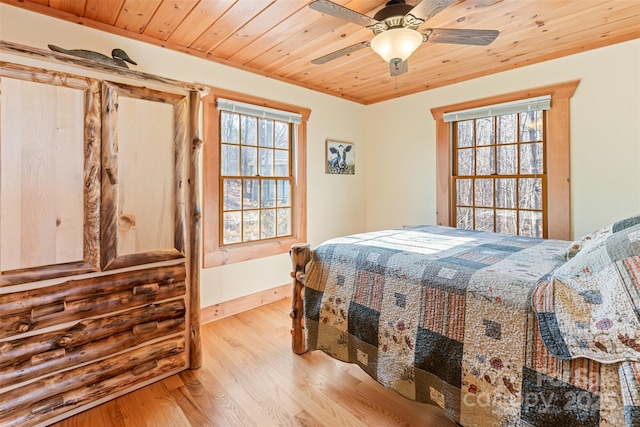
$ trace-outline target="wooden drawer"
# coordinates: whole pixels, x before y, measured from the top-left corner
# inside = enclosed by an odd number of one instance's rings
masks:
[[[169,266],[133,271],[86,279],[71,280],[57,285],[15,293],[0,295],[0,338],[10,337],[30,331],[89,317],[108,314],[112,312],[143,305],[169,298],[185,295],[186,289],[185,284],[186,272],[185,263]]]
[[[0,384],[5,387],[9,386],[79,364],[89,362],[134,347],[151,340],[183,332],[185,328],[185,301],[180,299],[137,308],[117,314],[95,319],[84,320],[67,329],[4,342],[0,343]]]
[[[110,395],[121,392],[145,381],[162,376],[186,367],[185,337],[175,337],[67,371],[47,376],[19,388],[0,394],[0,426],[29,426],[90,403]]]

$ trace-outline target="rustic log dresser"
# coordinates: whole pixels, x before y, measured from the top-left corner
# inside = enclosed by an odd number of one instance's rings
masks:
[[[0,41],[0,99],[1,123],[0,146],[0,426],[48,424],[188,368],[198,368],[201,361],[199,326],[199,242],[200,224],[198,155],[202,144],[198,136],[198,111],[204,89],[189,84],[53,52]]]

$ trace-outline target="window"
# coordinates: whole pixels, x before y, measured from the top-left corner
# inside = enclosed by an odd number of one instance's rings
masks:
[[[221,171],[221,220],[220,245],[227,245],[281,237],[290,237],[292,233],[292,211],[293,207],[291,191],[293,180],[290,158],[293,144],[293,124],[255,116],[222,111],[220,115]]]
[[[204,117],[206,141],[204,147],[204,267],[242,261],[287,252],[292,244],[306,241],[306,124],[310,111],[302,108],[221,90],[213,90],[205,99]]]
[[[479,229],[488,229],[491,224],[496,231],[513,230],[526,235],[536,235],[546,220],[546,238],[571,240],[569,168],[569,101],[580,81],[574,81],[544,87],[432,109],[432,114],[436,121],[436,184],[437,224],[455,226],[460,222],[465,228],[478,219]],[[451,112],[469,113],[473,110],[550,95],[551,101],[548,110],[524,114],[499,111],[493,112],[492,117],[454,116],[455,125],[451,125]],[[506,160],[509,154],[521,158],[516,169]],[[505,187],[511,187],[513,200],[506,199]],[[520,186],[530,198],[520,199]],[[518,128],[516,137],[506,135]],[[451,143],[458,137],[462,138],[461,142]]]
[[[545,111],[540,109],[457,121],[453,121],[452,222],[457,228],[461,228],[535,237],[547,237],[545,208],[546,202],[545,133]]]

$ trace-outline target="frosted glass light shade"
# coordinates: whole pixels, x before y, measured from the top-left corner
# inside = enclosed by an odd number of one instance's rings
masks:
[[[371,40],[371,48],[387,62],[394,60],[404,61],[414,52],[423,41],[423,35],[415,30],[404,28],[393,28],[378,34]]]

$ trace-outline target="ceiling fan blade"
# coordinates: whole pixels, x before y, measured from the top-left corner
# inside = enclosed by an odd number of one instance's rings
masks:
[[[328,0],[316,0],[309,4],[310,8],[319,12],[363,26],[376,25],[379,21],[368,16],[347,8]]]
[[[356,44],[355,44],[336,51],[315,59],[310,62],[313,64],[318,65],[323,64],[339,57],[348,55],[352,53],[370,45],[370,42],[361,42]]]
[[[496,39],[500,32],[496,30],[459,29],[432,29],[430,33],[427,33],[429,42],[438,43],[443,43],[486,46]]]
[[[407,13],[405,17],[405,21],[411,20],[411,17],[415,18],[424,22],[431,18],[444,9],[452,4],[458,0],[423,0],[415,6]]]
[[[408,64],[407,60],[404,60],[404,61],[397,63],[390,62],[390,74],[392,77],[397,76],[404,74],[408,72]]]

